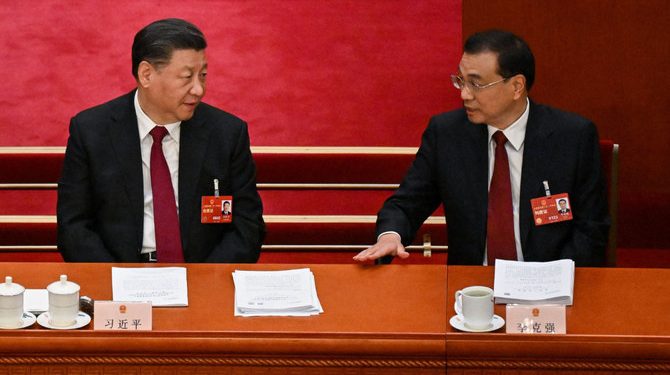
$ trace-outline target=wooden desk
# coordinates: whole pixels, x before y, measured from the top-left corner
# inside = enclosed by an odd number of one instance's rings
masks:
[[[559,372],[615,373],[629,371],[658,374],[670,372],[670,269],[656,269],[578,268],[575,275],[574,305],[567,308],[567,335],[539,335],[505,334],[505,327],[493,333],[477,334],[460,332],[449,326],[447,336],[447,362],[449,374],[516,373],[522,370],[545,374]],[[455,291],[470,285],[482,285],[493,287],[493,267],[480,267],[448,266],[448,306],[453,306]],[[505,305],[495,305],[495,313],[505,318]],[[453,308],[449,307],[448,315],[453,316]]]
[[[63,373],[70,371],[79,374],[96,373],[171,374],[175,373],[218,374],[332,374],[377,374],[444,374],[446,367],[446,266],[424,265],[401,266],[307,265],[315,275],[318,293],[325,312],[314,317],[267,317],[245,318],[233,316],[234,289],[231,273],[234,269],[261,270],[298,268],[302,265],[186,265],[189,291],[189,306],[185,308],[153,308],[154,330],[148,333],[92,331],[92,325],[80,330],[62,331],[44,329],[36,324],[28,329],[0,331],[0,374],[5,368],[10,373]],[[37,263],[0,263],[0,275],[10,275],[26,288],[44,288],[62,274],[81,285],[81,293],[100,300],[111,300],[111,264]],[[119,266],[145,266],[124,264]]]

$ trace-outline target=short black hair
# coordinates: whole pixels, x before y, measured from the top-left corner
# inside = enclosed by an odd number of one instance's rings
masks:
[[[535,64],[534,57],[527,43],[522,39],[513,33],[506,31],[493,29],[476,33],[470,36],[466,41],[463,48],[465,53],[474,54],[485,52],[492,52],[498,55],[498,73],[504,78],[508,78],[521,73],[526,79],[526,90],[529,91],[534,83],[535,73]]]
[[[558,203],[559,201],[559,203],[564,202],[567,204],[567,203],[566,199],[560,198],[562,199],[559,199]]]
[[[181,19],[174,18],[170,18],[156,21],[146,26],[138,32],[135,36],[132,48],[132,74],[137,80],[138,76],[137,72],[140,62],[146,61],[153,65],[159,66],[168,63],[174,50],[183,49],[193,49],[197,51],[205,49],[207,45],[204,35],[196,26],[189,22]]]

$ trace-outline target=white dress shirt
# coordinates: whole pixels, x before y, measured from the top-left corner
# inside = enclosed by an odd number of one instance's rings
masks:
[[[144,112],[139,105],[138,94],[136,91],[134,99],[135,110],[138,121],[138,127],[140,139],[142,163],[144,202],[142,253],[154,252],[156,249],[153,202],[150,168],[150,158],[153,139],[149,132],[157,125]],[[178,176],[179,154],[180,126],[181,122],[178,122],[164,125],[169,134],[164,137],[162,141],[162,148],[170,172],[172,185],[174,190],[176,206],[178,211]]]
[[[520,239],[519,215],[520,197],[520,187],[523,159],[523,155],[525,135],[529,113],[529,100],[526,98],[526,107],[523,113],[519,118],[503,131],[508,141],[505,145],[508,157],[513,207],[514,233],[517,257],[517,261],[524,261],[523,256]],[[490,188],[495,160],[496,141],[492,139],[494,133],[500,129],[487,125],[489,146],[488,151],[489,168],[488,171],[488,186]],[[487,266],[487,249],[484,255],[483,264]]]

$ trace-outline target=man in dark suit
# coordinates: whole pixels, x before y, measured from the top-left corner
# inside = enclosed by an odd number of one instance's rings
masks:
[[[207,63],[205,54],[206,42],[202,32],[195,26],[181,19],[165,19],[150,24],[136,34],[132,48],[133,70],[138,89],[111,101],[83,111],[72,119],[63,169],[58,189],[58,247],[66,261],[97,262],[139,262],[146,261],[197,262],[257,262],[265,229],[262,217],[262,204],[256,188],[254,163],[251,155],[247,125],[239,118],[201,102],[206,86]],[[219,195],[232,195],[237,213],[231,224],[201,224],[201,197]]]
[[[534,79],[534,58],[526,43],[515,35],[504,31],[493,30],[472,35],[466,42],[458,73],[452,77],[452,83],[460,92],[465,108],[433,117],[424,133],[416,158],[398,190],[385,203],[378,215],[377,225],[378,239],[376,244],[354,256],[355,260],[361,261],[398,256],[404,259],[410,255],[404,250],[426,218],[442,203],[445,211],[448,231],[448,264],[493,265],[496,258],[526,261],[547,261],[565,258],[573,259],[579,266],[603,265],[609,225],[604,181],[601,170],[597,130],[593,123],[579,116],[534,103],[527,98]],[[574,219],[540,225],[531,208],[531,199],[546,196],[545,181],[554,194],[568,193]]]

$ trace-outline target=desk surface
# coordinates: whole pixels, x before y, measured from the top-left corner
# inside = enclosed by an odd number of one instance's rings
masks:
[[[670,269],[576,268],[575,275],[574,304],[566,309],[567,335],[540,335],[506,334],[504,328],[492,333],[478,334],[460,332],[449,326],[447,336],[447,350],[450,373],[458,374],[457,369],[480,368],[484,367],[513,369],[526,368],[544,369],[617,371],[622,370],[651,371],[670,371],[670,326],[668,319],[670,312]],[[453,306],[455,291],[471,285],[494,286],[493,267],[448,266],[448,306]],[[495,305],[495,313],[505,318],[505,305]],[[452,316],[454,311],[450,307],[447,315]]]
[[[161,356],[208,355],[215,356],[224,355],[279,357],[296,356],[306,360],[310,356],[346,359],[389,360],[412,367],[430,367],[437,371],[444,368],[446,352],[445,334],[447,329],[446,292],[446,266],[424,265],[390,266],[332,265],[309,265],[187,264],[189,307],[154,307],[153,312],[153,332],[112,332],[94,331],[91,326],[75,331],[47,330],[36,324],[28,329],[0,331],[0,354],[21,356],[25,362],[32,353],[75,356],[82,362],[81,352],[99,361],[117,354],[136,355],[150,353]],[[233,270],[261,270],[290,269],[309,266],[315,276],[318,294],[325,313],[310,317],[233,317],[234,287],[231,274]],[[81,294],[97,300],[112,300],[111,266],[140,267],[146,264],[34,263],[0,263],[0,275],[12,275],[15,281],[27,288],[44,288],[63,274],[81,286]],[[246,364],[239,357],[237,363]]]

